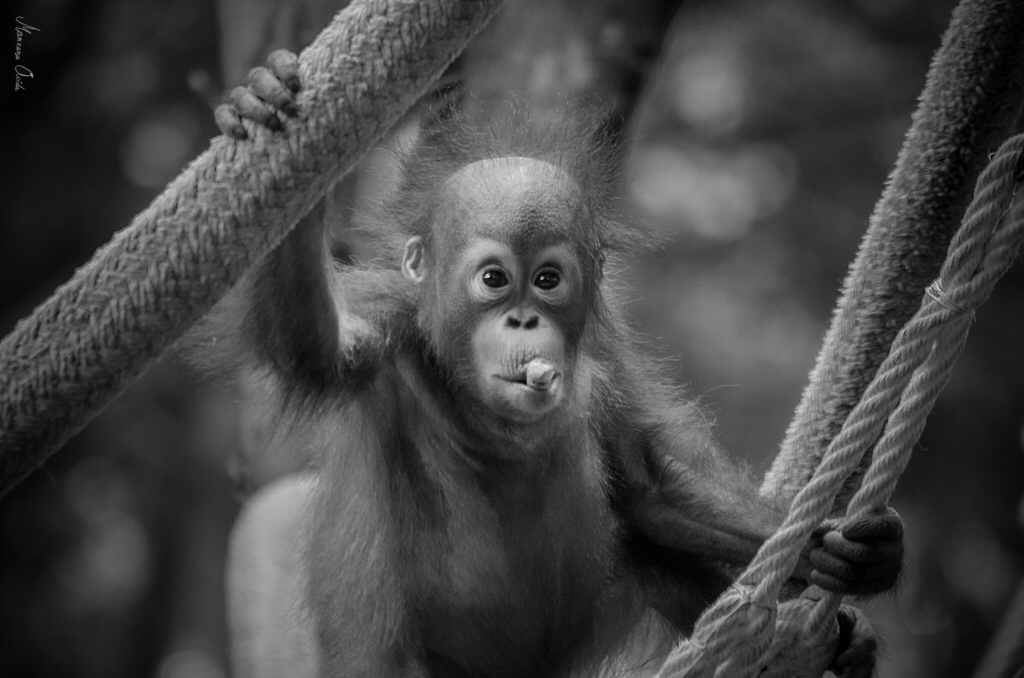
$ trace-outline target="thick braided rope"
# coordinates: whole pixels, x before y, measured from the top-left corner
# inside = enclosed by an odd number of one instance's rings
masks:
[[[1017,192],[1024,179],[1024,134],[1009,140],[1003,145],[979,180],[977,193],[965,219],[963,228],[957,233],[939,277],[928,289],[920,310],[905,330],[904,341],[919,333],[925,340],[930,335],[934,337],[927,359],[915,373],[899,406],[890,418],[884,435],[875,447],[873,460],[848,507],[848,518],[857,518],[885,508],[923,430],[926,418],[942,389],[963,346],[976,309],[990,296],[995,284],[1013,264],[1024,240],[1024,200]],[[807,624],[812,627],[834,613],[843,597],[828,593],[820,600]]]
[[[781,653],[817,670],[826,662],[837,632],[833,617],[840,598],[828,594],[810,610],[806,598],[786,604],[780,614],[775,605],[782,587],[789,578],[811,533],[828,515],[840,489],[876,440],[875,458],[849,508],[852,518],[884,507],[918,439],[927,416],[964,342],[975,309],[989,296],[996,281],[1010,268],[1024,239],[1024,202],[1016,193],[1024,177],[1024,134],[1005,142],[980,178],[975,198],[954,241],[939,278],[929,289],[918,312],[897,336],[890,353],[824,457],[812,480],[798,493],[782,526],[763,546],[743,574],[698,621],[693,635],[672,653],[658,676],[754,676],[761,670],[769,654]],[[772,643],[778,614],[793,627],[791,606],[810,613],[798,640],[809,648],[805,657]],[[786,670],[800,676],[800,664]]]
[[[826,448],[876,372],[897,330],[916,312],[916,300],[939,271],[949,243],[963,215],[975,178],[986,162],[986,153],[1012,132],[1024,93],[1020,85],[1024,72],[1024,3],[1019,0],[961,0],[931,65],[926,84],[899,157],[845,281],[843,291],[813,371],[782,446],[762,485],[763,495],[791,499],[810,478]]]
[[[288,119],[283,135],[248,125],[251,142],[218,137],[148,207],[0,343],[0,495],[29,473],[141,373],[145,366],[202,316],[248,267],[277,245],[294,223],[397,121],[499,8],[502,0],[361,0],[343,10],[300,56],[300,75],[304,86],[297,99],[298,119]]]

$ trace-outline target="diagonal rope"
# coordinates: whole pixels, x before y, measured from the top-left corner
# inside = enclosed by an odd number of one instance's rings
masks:
[[[911,126],[847,277],[816,363],[780,449],[762,485],[763,495],[791,500],[812,475],[826,449],[876,373],[899,329],[912,317],[928,284],[938,275],[952,239],[969,202],[976,178],[988,161],[988,153],[1013,132],[1024,94],[1021,83],[1024,78],[1024,3],[1019,0],[960,0],[932,62]],[[837,502],[842,509],[857,483],[851,477]]]
[[[286,120],[287,134],[274,134],[250,125],[250,141],[242,143],[220,136],[121,232],[0,343],[0,496],[35,468],[115,397],[215,302],[255,262],[276,246],[302,215],[403,115],[501,5],[501,0],[361,0],[344,9],[300,56],[300,73],[304,87],[297,97],[298,119]]]
[[[784,605],[781,614],[777,608],[778,597],[812,532],[827,516],[844,483],[876,440],[873,461],[849,507],[849,516],[858,517],[884,507],[923,429],[925,418],[946,380],[965,339],[976,308],[988,298],[996,281],[1010,268],[1024,240],[1024,201],[1017,194],[1024,177],[1024,134],[1005,142],[979,179],[975,196],[937,280],[929,287],[918,312],[898,334],[891,351],[836,438],[831,442],[816,473],[797,495],[782,526],[768,539],[740,578],[698,620],[694,633],[671,654],[658,676],[725,676],[741,678],[758,674],[769,654],[788,652],[772,642],[778,616],[787,619],[786,626],[793,626],[791,606],[810,611],[798,637],[818,655],[807,659],[820,676],[821,656],[833,645],[838,632],[834,620],[841,597],[825,593],[816,604],[804,598]],[[799,665],[787,670],[789,675],[801,675]]]
[[[1024,135],[1018,135],[1003,145],[979,180],[977,195],[968,211],[963,227],[953,239],[949,254],[938,279],[929,286],[921,309],[904,331],[903,341],[924,344],[929,350],[925,362],[916,370],[899,406],[890,418],[884,435],[875,448],[873,461],[848,507],[847,516],[852,519],[880,510],[886,506],[924,428],[926,418],[942,389],[963,346],[976,309],[990,296],[995,284],[1013,264],[1024,240],[1024,201],[1017,192],[1024,179]],[[833,615],[843,597],[828,593],[822,598],[807,624],[812,627]]]

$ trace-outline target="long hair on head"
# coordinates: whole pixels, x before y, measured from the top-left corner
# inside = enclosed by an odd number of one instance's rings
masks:
[[[462,168],[477,161],[506,157],[523,157],[546,161],[567,173],[581,190],[584,204],[591,216],[601,252],[623,252],[638,249],[647,239],[624,225],[619,198],[622,160],[621,145],[614,142],[606,115],[599,110],[566,104],[564,108],[539,114],[513,101],[502,114],[482,121],[465,114],[456,103],[436,106],[423,112],[413,134],[392,138],[386,147],[398,165],[398,179],[395,188],[359,217],[359,226],[379,247],[386,265],[397,265],[404,243],[413,234],[429,238],[430,211],[445,182]]]

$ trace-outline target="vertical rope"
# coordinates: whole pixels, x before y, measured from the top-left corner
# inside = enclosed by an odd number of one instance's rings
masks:
[[[1024,241],[1024,200],[1017,194],[1024,179],[1024,135],[1018,135],[1003,145],[979,180],[976,196],[969,209],[962,229],[957,233],[939,277],[927,290],[921,309],[902,332],[897,341],[929,342],[928,357],[916,371],[899,405],[890,418],[884,435],[875,448],[874,458],[848,508],[847,517],[854,519],[882,509],[886,506],[923,430],[926,418],[943,387],[964,344],[976,310],[991,294],[995,284],[1013,264]],[[820,624],[837,609],[843,597],[828,593],[822,599],[807,622],[809,626]]]
[[[917,300],[938,273],[951,237],[959,224],[977,174],[986,163],[988,152],[1010,133],[1019,112],[1024,90],[1019,86],[1024,76],[1024,3],[1019,0],[961,0],[933,61],[920,102],[897,162],[846,279],[844,289],[810,379],[779,452],[761,487],[763,495],[791,499],[812,475],[826,446],[836,435],[878,369],[897,332],[917,310]]]
[[[884,507],[923,429],[924,422],[963,345],[975,309],[988,298],[996,281],[1010,268],[1024,240],[1024,201],[1018,195],[1019,184],[1024,181],[1024,134],[1005,142],[979,180],[976,195],[961,229],[955,237],[940,276],[929,289],[918,312],[899,333],[888,356],[827,451],[822,462],[808,483],[799,491],[782,526],[767,540],[743,574],[698,621],[693,635],[671,654],[658,676],[727,676],[741,678],[758,674],[770,652],[794,657],[799,654],[772,644],[777,618],[782,617],[791,628],[797,606],[808,616],[802,630],[792,636],[812,648],[810,654],[821,653],[833,646],[837,630],[834,619],[841,597],[826,593],[811,609],[805,600],[787,603],[780,613],[776,608],[779,592],[791,575],[812,531],[827,517],[844,483],[876,440],[874,459],[850,505],[850,517],[857,517]],[[815,666],[823,661],[819,655],[813,656]]]

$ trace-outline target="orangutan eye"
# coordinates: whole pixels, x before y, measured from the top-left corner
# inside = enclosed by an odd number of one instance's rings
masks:
[[[499,269],[488,269],[483,272],[481,279],[484,285],[491,288],[501,288],[507,286],[509,283],[508,279],[505,273]]]
[[[538,273],[534,281],[534,285],[541,290],[552,290],[560,284],[561,278],[558,272],[553,270],[545,270]]]

